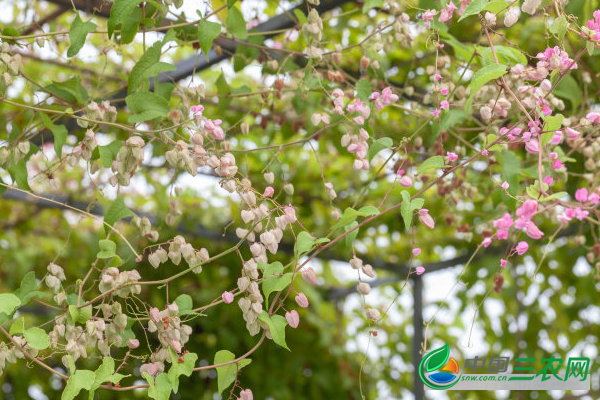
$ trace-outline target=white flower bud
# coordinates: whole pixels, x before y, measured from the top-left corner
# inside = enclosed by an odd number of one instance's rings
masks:
[[[369,284],[365,282],[360,282],[357,286],[357,290],[359,294],[365,295],[369,294],[371,290],[371,288]]]

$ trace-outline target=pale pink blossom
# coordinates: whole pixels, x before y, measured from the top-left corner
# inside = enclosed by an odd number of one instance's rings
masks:
[[[532,221],[528,221],[526,224],[526,235],[533,239],[540,239],[544,234]]]
[[[421,275],[425,272],[425,268],[421,266],[417,266],[419,267],[416,267],[415,272],[416,270],[417,275]]]
[[[533,154],[537,154],[539,151],[539,143],[536,139],[532,139],[528,141],[525,146],[525,150],[529,153]]]
[[[521,241],[517,244],[516,249],[516,250],[519,255],[523,255],[528,249],[529,247],[526,241]]]
[[[299,324],[299,315],[296,310],[291,310],[293,311],[286,312],[285,317],[288,324],[293,328],[297,328]]]
[[[595,124],[600,124],[600,113],[595,112],[591,112],[586,115],[586,119],[592,123]]]
[[[507,260],[503,259],[501,259],[500,261],[500,265],[503,269],[507,264]]]
[[[509,213],[505,213],[502,218],[498,219],[493,222],[493,226],[500,229],[508,229],[512,226],[514,222]]]
[[[251,390],[249,389],[245,389],[240,391],[240,395],[239,400],[253,400],[253,394]]]
[[[526,219],[526,220],[530,220],[537,210],[538,204],[539,203],[535,200],[530,199],[526,201],[516,210],[516,214],[518,217],[522,217]]]
[[[457,8],[451,0],[446,7],[446,8],[442,9],[440,13],[439,22],[445,22],[451,19],[453,15],[454,12]]]
[[[415,248],[412,250],[412,254],[415,256],[417,256],[421,253],[421,249],[419,248]]]
[[[222,296],[221,296],[224,303],[229,304],[233,302],[234,298],[234,294],[228,291],[226,291],[222,293]]]
[[[456,154],[452,152],[447,152],[447,154],[446,155],[449,161],[452,162],[456,161],[458,158],[457,154]]]
[[[201,105],[194,105],[190,107],[190,109],[194,114],[195,118],[199,119],[202,118],[202,114],[204,110],[204,107]]]
[[[581,188],[577,190],[576,189],[575,196],[576,200],[582,203],[586,202],[588,199],[588,192],[587,188]]]
[[[266,186],[264,193],[263,192],[263,197],[266,198],[273,196],[274,192],[274,188],[270,186],[268,186],[267,188]]]
[[[435,227],[435,223],[431,216],[429,214],[427,209],[422,209],[420,210],[419,211],[419,221],[424,225],[430,229],[432,229]]]
[[[405,175],[400,178],[399,182],[402,187],[409,188],[412,186],[413,182],[412,178],[410,176],[406,175]]]
[[[309,283],[315,285],[317,284],[317,279],[315,271],[310,267],[308,267],[302,271],[301,274],[304,280]]]
[[[574,140],[578,138],[580,134],[580,132],[574,129],[567,127],[565,130],[569,139]]]
[[[301,292],[295,296],[295,300],[298,305],[303,308],[305,308],[309,306],[309,302],[305,294]]]

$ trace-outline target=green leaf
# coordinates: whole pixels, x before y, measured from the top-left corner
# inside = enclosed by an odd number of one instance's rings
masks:
[[[358,234],[360,229],[356,229],[346,235],[345,240],[345,245],[347,249],[351,249],[354,241],[356,238]],[[355,221],[345,227],[345,232],[349,231],[357,226],[359,222]]]
[[[364,78],[362,78],[357,81],[356,86],[357,95],[361,101],[367,101],[372,93],[371,89],[371,85],[369,81]]]
[[[443,156],[433,156],[424,161],[419,167],[418,170],[418,174],[422,174],[426,171],[433,169],[437,169],[446,167]]]
[[[106,239],[103,239],[99,241],[99,247],[100,251],[96,254],[97,258],[102,259],[111,258],[115,256],[116,254],[116,243],[110,240]]]
[[[268,312],[263,310],[263,312],[257,317],[269,326],[270,332],[274,342],[278,344],[286,349],[290,351],[285,341],[285,328],[287,324],[286,320],[283,316],[275,314],[269,318]]]
[[[128,80],[128,91],[129,93],[140,88],[144,82],[153,76],[150,72],[152,67],[160,61],[161,51],[164,44],[164,40],[155,42],[152,46],[148,48],[144,54],[139,59],[130,72]]]
[[[301,231],[298,235],[295,246],[294,253],[298,256],[312,249],[315,242],[314,238],[306,231]]]
[[[84,324],[91,319],[92,315],[92,305],[80,308],[76,305],[69,305],[68,312],[69,310],[69,314],[74,322],[78,322]]]
[[[15,294],[9,293],[0,294],[0,314],[4,313],[9,317],[21,304],[20,300]]]
[[[263,277],[262,288],[265,298],[267,307],[268,303],[269,295],[274,292],[283,290],[291,283],[293,274],[289,273],[283,274],[284,267],[281,262],[276,262],[269,264],[263,264]]]
[[[215,368],[217,369],[218,390],[219,395],[234,382],[238,372],[240,370],[251,363],[251,359],[246,358],[238,362]],[[220,364],[235,360],[235,355],[231,352],[227,350],[220,350],[215,355],[214,364]]]
[[[424,199],[422,198],[416,198],[412,200],[410,204],[413,211],[416,210],[418,210],[422,208],[424,204]]]
[[[556,35],[561,42],[563,40],[567,30],[568,26],[569,25],[565,16],[566,15],[561,15],[560,17],[555,19],[551,25],[550,24],[549,30],[552,34]]]
[[[156,378],[156,380],[149,374],[147,372],[143,372],[143,376],[147,381],[149,385],[148,392],[149,397],[155,400],[169,400],[172,388],[168,375],[164,372],[159,374]]]
[[[16,164],[11,165],[8,170],[10,174],[12,179],[16,182],[18,187],[30,191],[32,190],[28,184],[28,174],[26,164],[28,156],[26,158],[21,160]]]
[[[466,114],[462,110],[458,109],[450,109],[442,115],[440,122],[440,131],[443,132],[447,131],[454,126],[458,124],[463,122],[466,118]]]
[[[22,316],[12,322],[9,332],[10,335],[22,334],[24,332],[25,328],[24,329],[25,323],[25,318]]]
[[[473,15],[477,14],[485,9],[488,4],[488,0],[474,0],[467,6],[464,12],[460,18],[459,18],[458,22],[472,15]]]
[[[450,351],[449,346],[450,345],[446,344],[440,348],[433,351],[427,355],[427,361],[425,362],[425,366],[426,372],[431,372],[437,370],[446,364],[449,357]]]
[[[506,74],[506,66],[501,64],[491,64],[478,70],[473,76],[471,80],[470,89],[470,95],[465,105],[465,110],[467,114],[471,114],[470,113],[471,106],[475,95],[480,88],[491,80],[496,79]]]
[[[212,46],[214,40],[221,32],[221,24],[204,20],[201,20],[198,25],[198,38],[199,44],[202,50],[205,54],[207,61],[208,59],[208,54]]]
[[[225,23],[235,37],[241,40],[244,40],[248,38],[248,33],[246,27],[246,23],[242,14],[240,10],[235,6],[228,9],[228,14]]]
[[[546,145],[546,144],[553,136],[555,132],[561,128],[563,119],[564,118],[562,114],[558,114],[549,116],[544,119],[543,131],[548,131],[541,135],[541,140],[542,146]]]
[[[383,4],[383,0],[366,0],[363,5],[363,14],[367,13],[368,11],[374,8],[382,8]]]
[[[371,161],[376,154],[377,154],[384,149],[389,149],[393,148],[393,141],[391,138],[387,137],[383,137],[374,141],[369,148],[368,153],[368,160]]]
[[[179,377],[182,375],[189,377],[192,373],[198,358],[197,354],[193,353],[186,353],[183,357],[183,362],[179,362],[179,358],[177,354],[169,347],[169,352],[171,356],[172,365],[168,372],[168,377],[173,389],[174,394],[178,392],[179,382]]]
[[[114,160],[115,160],[118,153],[123,144],[120,140],[116,140],[105,146],[98,146],[99,157],[104,167],[107,168],[111,167]]]
[[[181,294],[175,299],[174,303],[177,304],[179,311],[179,316],[184,315],[192,313],[193,305],[192,297],[186,294]]]
[[[582,91],[577,81],[569,74],[566,74],[561,80],[555,88],[552,93],[557,96],[561,98],[566,99],[570,101],[573,109],[577,109],[581,104],[583,97]]]
[[[231,88],[227,82],[225,78],[223,73],[221,73],[216,81],[217,93],[220,97],[219,100],[219,104],[218,111],[221,112],[225,111],[231,102],[231,98],[228,96],[231,92]]]
[[[84,45],[87,35],[92,32],[96,30],[97,26],[91,21],[83,22],[80,17],[78,12],[75,18],[71,24],[69,32],[70,46],[67,52],[67,57],[72,57],[76,55]]]
[[[37,287],[38,287],[34,272],[30,271],[25,275],[20,284],[20,288],[13,293],[20,299],[21,305],[27,304],[32,298],[37,297],[44,297],[48,295],[46,292],[37,291]]]
[[[50,130],[53,134],[54,138],[54,148],[57,155],[60,159],[62,156],[62,149],[67,139],[68,131],[64,125],[57,125],[53,124],[49,117],[45,114],[40,114],[45,127]]]
[[[85,370],[76,370],[69,378],[61,396],[61,400],[72,400],[79,394],[82,389],[89,390],[92,386],[94,382],[95,378],[95,374],[93,371]]]
[[[340,218],[337,222],[332,228],[332,230],[333,230],[344,227],[350,224],[355,221],[358,216],[362,216],[363,214],[356,210],[350,207],[349,207],[344,210],[344,212]]]
[[[298,20],[298,23],[301,25],[308,23],[307,17],[306,16],[303,11],[297,8],[294,8],[294,14]]]
[[[497,13],[507,8],[510,4],[510,2],[503,0],[493,0],[488,3],[487,4],[484,8],[486,11],[490,11],[492,13]]]
[[[138,32],[140,23],[143,17],[143,13],[141,8],[136,7],[133,11],[125,20],[122,24],[121,28],[120,37],[120,44],[128,44],[132,42]]]
[[[543,202],[562,198],[568,195],[568,193],[563,191],[561,192],[557,192],[552,194],[548,196],[544,196],[538,201]]]
[[[526,57],[522,52],[515,48],[498,45],[495,45],[494,48],[499,63],[502,64],[511,65],[516,63],[520,63],[527,66],[528,61]],[[477,51],[484,57],[482,60],[484,66],[496,63],[491,47],[477,47]]]
[[[123,375],[118,373],[114,374],[115,368],[114,358],[109,357],[105,357],[102,359],[102,363],[95,372],[95,376],[94,381],[89,390],[89,395],[88,400],[93,400],[94,394],[96,390],[100,387],[100,385],[106,382],[110,382],[114,384],[120,382],[120,380],[129,375]]]
[[[595,47],[595,43],[591,41],[587,40],[589,41],[586,41],[586,49],[588,53],[589,56],[593,56],[594,51]]]
[[[31,327],[24,331],[24,337],[27,341],[29,345],[35,349],[40,350],[44,350],[50,346],[50,340],[48,335],[43,329],[35,327]]]
[[[405,229],[408,233],[412,224],[412,214],[411,201],[411,197],[408,191],[404,190],[401,193],[402,198],[401,209],[401,214],[405,224]]]
[[[142,1],[143,0],[115,0],[111,8],[110,12],[110,16],[107,22],[108,34],[109,38],[111,37],[114,31],[118,26],[118,25],[123,23],[127,18]]]
[[[134,123],[146,121],[161,117],[166,117],[170,110],[170,108],[167,100],[160,95],[150,92],[136,92],[126,97],[126,103],[128,107],[134,115],[129,116],[127,121],[130,123]]]
[[[72,103],[76,103],[81,104],[88,100],[89,96],[85,88],[81,85],[81,81],[79,77],[75,77],[63,82],[59,82],[53,81],[53,83],[45,87],[49,92],[58,96]]]
[[[504,149],[503,145],[499,144],[497,144],[491,145],[497,140],[497,136],[494,134],[489,134],[485,137],[484,144],[484,148],[485,148],[490,151],[499,151]]]
[[[371,206],[363,206],[357,211],[363,216],[371,216],[379,214],[379,211],[377,207]]]
[[[123,200],[119,195],[117,197],[108,209],[104,217],[104,222],[114,227],[115,223],[126,217],[134,217],[135,215],[132,211],[128,209]],[[105,230],[107,234],[112,229],[105,225]]]
[[[516,154],[511,151],[505,150],[500,153],[501,171],[501,175],[502,179],[506,181],[509,185],[508,191],[511,195],[516,196],[518,192],[519,180],[519,176],[521,169],[520,160]]]

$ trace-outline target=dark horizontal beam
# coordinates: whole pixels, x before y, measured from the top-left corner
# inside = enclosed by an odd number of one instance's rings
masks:
[[[218,38],[213,42],[213,47],[208,54],[208,59],[201,54],[194,55],[175,64],[176,70],[162,73],[158,77],[159,83],[181,80],[231,57],[238,47],[238,43],[232,40],[225,38]],[[274,31],[293,28],[299,23],[293,11],[298,10],[308,14],[307,2],[303,3],[290,10],[275,16],[253,28],[252,31],[259,33],[266,32],[264,35],[265,39],[273,37],[277,35]],[[315,7],[319,13],[327,12],[338,7],[352,0],[322,0],[319,6]],[[127,88],[124,88],[111,97],[121,99],[127,95]],[[221,48],[220,55],[215,52],[216,45]],[[149,85],[153,86],[153,80]]]
[[[102,0],[46,0],[46,1],[68,9],[70,9],[74,6],[77,10],[105,18],[109,18],[112,1]],[[165,18],[160,22],[158,26],[164,26],[177,22],[168,18]]]

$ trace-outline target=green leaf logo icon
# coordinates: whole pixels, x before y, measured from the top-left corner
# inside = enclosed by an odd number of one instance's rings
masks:
[[[445,345],[438,349],[432,351],[427,358],[425,365],[426,372],[436,371],[447,363],[449,357],[450,351],[448,344]]]

